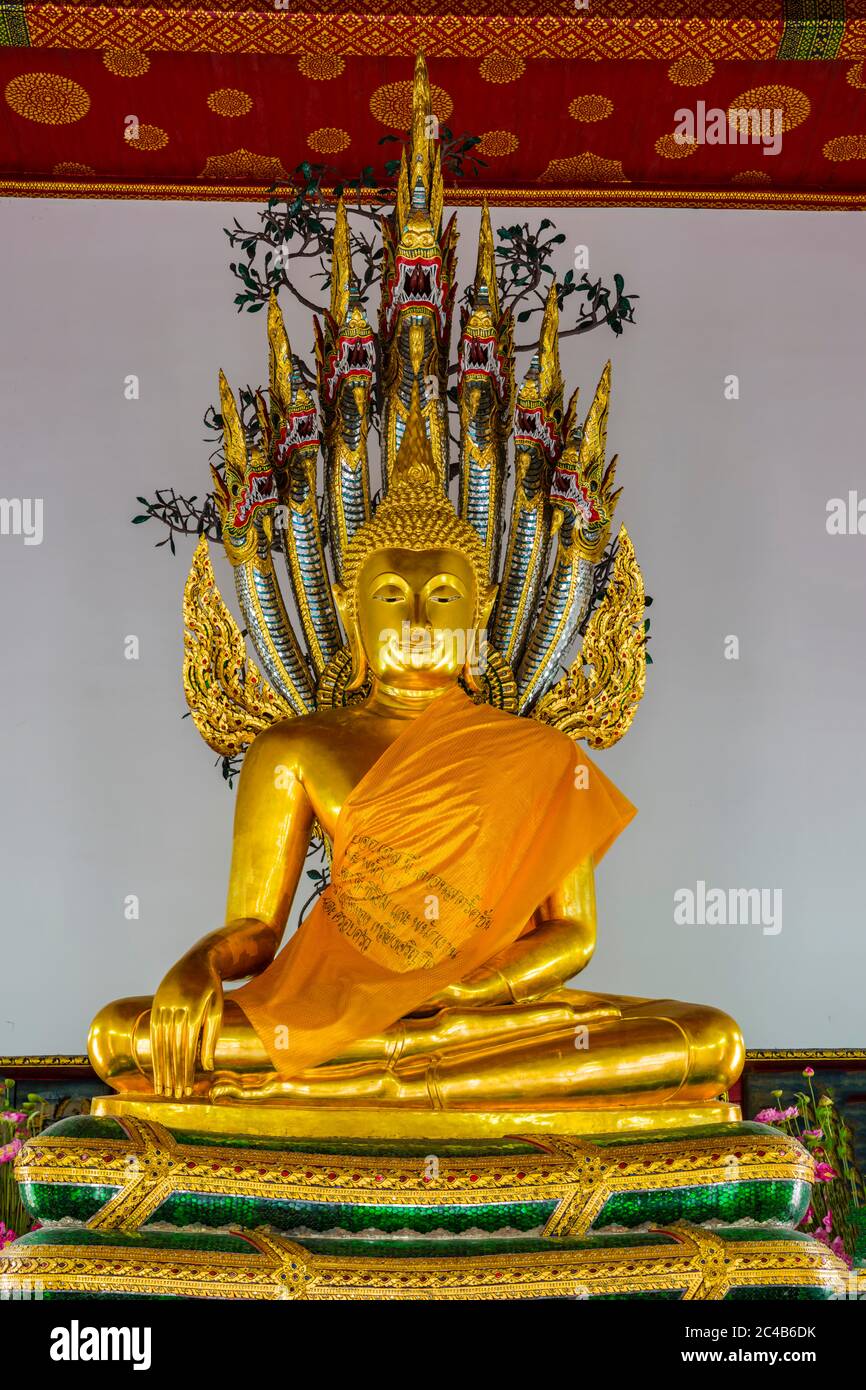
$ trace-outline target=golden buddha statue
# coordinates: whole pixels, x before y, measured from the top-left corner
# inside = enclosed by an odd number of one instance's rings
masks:
[[[590,960],[597,939],[593,867],[635,811],[575,742],[605,748],[628,729],[644,686],[643,587],[630,539],[623,528],[608,590],[597,604],[593,579],[611,534],[614,465],[604,466],[610,371],[606,368],[586,420],[578,424],[575,395],[563,411],[555,288],[548,299],[537,352],[515,402],[511,318],[500,312],[489,218],[484,208],[471,312],[463,317],[459,363],[461,449],[459,514],[448,497],[447,375],[456,232],[442,223],[443,192],[438,148],[429,135],[429,85],[419,59],[409,150],[404,152],[395,214],[386,221],[379,354],[382,366],[382,500],[372,505],[367,448],[376,355],[352,276],[345,210],[338,205],[330,311],[316,335],[327,506],[315,494],[320,420],[296,369],[275,298],[269,312],[270,392],[259,404],[260,442],[250,445],[226,381],[220,379],[226,468],[216,476],[217,498],[246,627],[268,680],[248,656],[239,630],[216,590],[204,539],[196,553],[186,595],[186,690],[195,722],[210,746],[227,755],[248,747],[238,790],[226,923],[190,947],[152,996],[119,1000],[103,1009],[92,1025],[88,1050],[99,1076],[128,1100],[424,1111],[600,1110],[698,1106],[717,1099],[737,1079],[745,1054],[737,1024],[712,1007],[585,992],[567,986]],[[331,882],[287,945],[280,949],[312,836],[322,836],[331,853]],[[507,447],[513,417],[517,473],[502,574],[498,575]],[[274,548],[284,551],[307,652],[298,641],[274,571]],[[558,678],[561,659],[588,618],[581,656]]]

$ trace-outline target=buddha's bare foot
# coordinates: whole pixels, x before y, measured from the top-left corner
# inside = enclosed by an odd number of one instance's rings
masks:
[[[382,1105],[407,1103],[407,1087],[383,1066],[365,1066],[356,1068],[342,1068],[339,1074],[327,1075],[328,1067],[310,1071],[297,1078],[287,1078],[276,1072],[245,1076],[231,1073],[216,1073],[210,1089],[210,1100],[236,1100],[251,1102],[281,1099],[291,1101],[299,1105],[327,1101],[337,1104]]]

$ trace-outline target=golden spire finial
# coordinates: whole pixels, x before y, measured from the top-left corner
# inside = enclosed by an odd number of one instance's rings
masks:
[[[400,168],[398,178],[396,200],[396,231],[398,240],[402,235],[407,224],[411,208],[411,202],[409,188],[407,158],[407,149],[404,144],[401,153]]]
[[[286,411],[291,398],[292,356],[282,314],[278,302],[276,291],[272,290],[269,299],[267,324],[269,347],[269,386],[272,411]]]
[[[219,370],[219,390],[223,432],[223,440],[227,466],[242,473],[246,458],[246,444],[243,426],[233,393],[223,371]]]
[[[486,287],[487,299],[493,318],[499,318],[499,300],[495,266],[495,250],[488,204],[485,197],[482,204],[482,212],[479,236],[475,284],[474,307],[478,308],[481,286]]]
[[[604,368],[585,422],[580,442],[579,455],[580,464],[583,470],[594,469],[600,473],[604,463],[611,384],[611,362],[608,360]]]
[[[539,367],[542,379],[547,378],[551,385],[556,381],[561,379],[558,336],[559,322],[559,314],[556,282],[552,279],[549,289],[543,317],[538,349]]]
[[[409,410],[404,431],[394,464],[389,485],[389,495],[392,489],[437,489],[441,483],[421,409],[419,388],[417,378],[413,383]]]
[[[344,323],[348,309],[352,268],[348,219],[343,198],[339,197],[336,207],[333,248],[331,268],[331,292],[330,309],[331,315],[339,329]]]
[[[427,200],[430,192],[430,178],[434,153],[432,113],[432,98],[424,54],[419,53],[416,59],[413,79],[412,124],[410,139],[411,163],[409,174],[410,195],[414,190],[420,175]]]

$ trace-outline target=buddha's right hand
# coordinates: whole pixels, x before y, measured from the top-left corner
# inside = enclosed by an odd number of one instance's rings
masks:
[[[202,1070],[210,1073],[214,1068],[214,1051],[224,1009],[222,983],[211,961],[204,953],[192,951],[170,970],[156,992],[151,1010],[150,1033],[154,1088],[155,1093],[180,1099],[192,1093],[199,1050]]]

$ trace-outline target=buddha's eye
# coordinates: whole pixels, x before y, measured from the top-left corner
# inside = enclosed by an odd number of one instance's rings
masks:
[[[403,590],[396,585],[392,584],[384,585],[375,592],[373,596],[375,600],[393,604],[401,602],[405,596]]]
[[[429,595],[429,601],[435,604],[449,604],[458,600],[460,596],[456,591],[449,589],[439,589]]]

